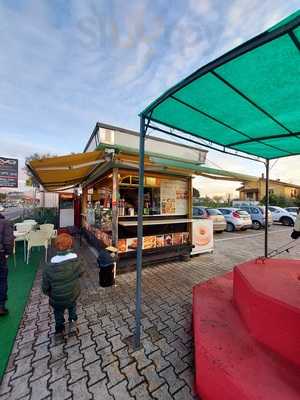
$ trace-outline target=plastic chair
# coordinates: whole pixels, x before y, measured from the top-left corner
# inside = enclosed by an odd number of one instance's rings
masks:
[[[42,231],[48,231],[49,228],[49,234],[51,234],[50,239],[49,245],[50,243],[51,245],[51,240],[56,238],[58,234],[58,233],[57,229],[54,229],[54,224],[43,224],[39,226]]]
[[[42,230],[49,230],[53,231],[54,229],[54,224],[47,223],[39,225],[41,231]]]
[[[54,236],[54,224],[42,224],[39,226],[40,230],[41,231],[46,232],[48,234],[49,240],[49,244],[51,244],[51,241]]]
[[[16,251],[16,242],[21,241],[25,242],[24,243],[24,261],[26,261],[26,245],[25,240],[26,242],[27,235],[32,229],[32,224],[17,223],[16,225],[15,223],[16,231],[14,231],[14,244],[13,253],[15,257]]]
[[[45,247],[45,262],[47,262],[47,252],[49,244],[49,236],[48,232],[42,231],[32,231],[28,233],[26,238],[27,242],[27,265],[29,262],[29,257],[31,248],[36,247]]]

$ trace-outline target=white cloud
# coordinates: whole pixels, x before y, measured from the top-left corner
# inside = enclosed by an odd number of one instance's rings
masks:
[[[229,194],[231,198],[238,198],[239,193],[236,189],[242,185],[238,182],[233,182],[218,180],[198,176],[193,178],[193,187],[197,188],[200,192],[201,197],[207,196],[211,197],[216,196],[221,196],[225,199]]]
[[[224,23],[225,28],[223,34],[225,37],[233,38],[237,36],[241,37],[246,40],[260,33],[271,26],[276,22],[283,18],[291,12],[292,3],[286,2],[280,0],[266,1],[262,2],[259,0],[254,0],[250,1],[246,0],[233,0],[225,10]]]
[[[217,1],[209,0],[190,0],[189,2],[189,6],[192,12],[197,15],[204,18],[208,19],[210,22],[216,20],[218,17],[218,13],[219,5]]]
[[[276,160],[271,162],[270,167],[271,168],[270,173],[270,177],[273,179],[279,179],[286,182],[300,185],[300,171],[298,167],[300,162],[300,156],[295,156],[287,158]],[[275,163],[274,167],[271,166]]]

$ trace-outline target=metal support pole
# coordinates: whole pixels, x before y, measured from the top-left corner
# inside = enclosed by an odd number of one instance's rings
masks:
[[[117,203],[119,199],[119,190],[118,173],[118,169],[114,167],[112,175],[113,174],[112,178],[113,182],[112,193],[112,243],[114,247],[118,247],[118,210]]]
[[[138,215],[137,238],[137,250],[136,273],[136,308],[135,325],[136,323],[135,332],[134,345],[136,350],[140,347],[141,323],[141,293],[142,255],[143,233],[143,221],[144,199],[144,161],[145,139],[145,118],[141,116],[140,123],[140,129],[139,152],[139,180],[138,203]]]
[[[269,201],[269,160],[266,160],[266,173],[265,192],[266,190],[265,197],[265,254],[264,254],[267,259],[268,255],[268,221]]]

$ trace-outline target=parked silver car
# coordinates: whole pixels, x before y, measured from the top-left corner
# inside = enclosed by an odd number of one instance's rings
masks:
[[[250,216],[252,221],[252,228],[256,230],[257,230],[265,226],[265,207],[263,206],[242,206],[239,208],[249,213]],[[268,226],[270,226],[271,225],[273,221],[272,217],[272,213],[268,210]]]
[[[236,230],[245,230],[252,227],[252,221],[250,216],[248,212],[245,211],[238,208],[219,208],[219,209],[226,219],[227,225],[226,231],[231,232],[235,231]]]

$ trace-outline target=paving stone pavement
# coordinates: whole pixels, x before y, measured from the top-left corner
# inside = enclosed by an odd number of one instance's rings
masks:
[[[17,400],[22,399],[41,400],[90,399],[94,400],[159,399],[197,399],[193,388],[194,374],[192,326],[191,324],[192,288],[195,284],[232,269],[235,264],[262,254],[263,244],[263,235],[250,237],[244,233],[217,236],[214,254],[196,256],[185,262],[170,262],[145,268],[143,274],[142,348],[136,351],[131,347],[134,326],[135,298],[135,272],[130,272],[117,275],[116,286],[109,288],[100,288],[98,284],[98,271],[95,257],[84,242],[80,251],[87,261],[87,270],[82,280],[82,293],[78,303],[80,336],[70,336],[67,342],[54,336],[54,319],[47,299],[40,291],[42,266],[39,270],[20,326],[4,378],[0,387],[0,400]],[[290,229],[273,228],[270,237],[271,245],[275,246],[289,241]],[[289,257],[299,258],[297,251],[289,253]]]

